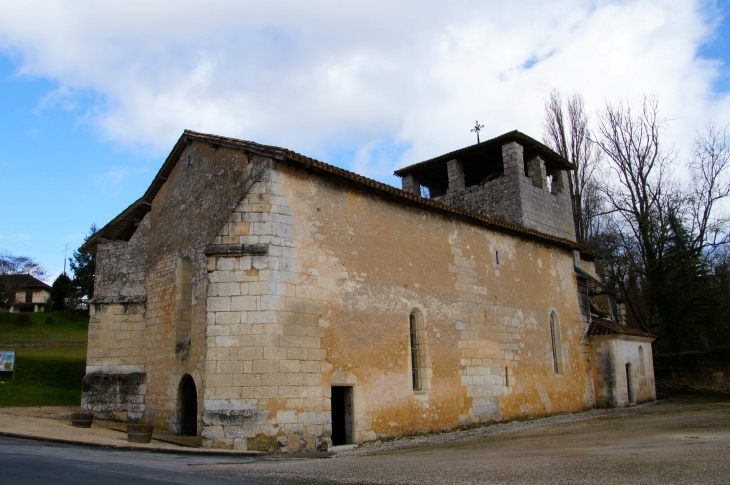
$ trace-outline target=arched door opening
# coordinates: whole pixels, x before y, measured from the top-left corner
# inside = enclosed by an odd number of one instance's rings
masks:
[[[185,436],[197,436],[197,392],[194,380],[189,374],[183,377],[181,388],[181,434]]]

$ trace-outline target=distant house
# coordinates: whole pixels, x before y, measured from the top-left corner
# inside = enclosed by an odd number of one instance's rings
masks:
[[[17,275],[0,275],[0,285],[9,287],[14,297],[11,301],[9,312],[39,312],[44,311],[46,304],[50,297],[51,287],[31,275],[23,274]]]

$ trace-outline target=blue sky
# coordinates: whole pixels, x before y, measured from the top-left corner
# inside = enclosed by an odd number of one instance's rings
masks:
[[[42,263],[49,273],[57,274],[62,270],[67,243],[69,254],[79,246],[92,223],[103,225],[143,193],[165,157],[140,154],[138,150],[120,146],[105,139],[94,126],[84,122],[84,113],[102,100],[100,95],[91,91],[77,96],[71,107],[48,100],[59,84],[51,79],[18,75],[18,59],[0,55],[0,164],[3,182],[0,196],[4,210],[0,216],[0,249],[16,255],[29,255]]]
[[[82,120],[84,112],[100,102],[100,95],[90,91],[76,97],[74,106],[66,106],[47,100],[59,84],[51,79],[19,75],[17,58],[0,55],[0,166],[2,172],[3,186],[0,198],[5,209],[0,217],[0,249],[18,255],[28,255],[41,262],[50,274],[62,271],[67,243],[69,254],[79,246],[92,223],[104,224],[143,192],[163,159],[159,156],[146,156],[135,150],[105,140],[95,128]]]
[[[0,202],[0,250],[36,258],[54,278],[63,269],[64,251],[77,249],[92,223],[105,224],[144,192],[182,130],[186,128],[286,147],[391,184],[398,184],[392,170],[476,142],[470,130],[476,119],[485,124],[484,138],[517,128],[540,139],[543,103],[552,88],[583,93],[592,111],[607,100],[636,99],[643,93],[655,93],[665,114],[674,120],[668,135],[683,157],[696,131],[709,121],[730,123],[730,2],[676,1],[621,2],[568,0],[546,10],[541,2],[429,2],[380,2],[343,4],[317,0],[304,9],[294,2],[209,1],[200,16],[199,1],[122,2],[0,1]]]

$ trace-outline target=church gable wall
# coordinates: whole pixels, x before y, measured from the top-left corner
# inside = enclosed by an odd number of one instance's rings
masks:
[[[238,151],[196,142],[188,145],[152,203],[151,209],[140,223],[130,241],[100,241],[97,250],[98,259],[94,302],[92,306],[85,386],[82,402],[85,408],[122,419],[142,420],[175,430],[179,428],[179,385],[184,375],[190,374],[198,387],[198,395],[202,397],[205,347],[205,330],[208,259],[203,250],[216,234],[242,196],[242,189],[258,159]],[[183,260],[190,261],[185,292],[180,289],[180,267]],[[130,385],[99,387],[105,378],[138,384],[135,390]],[[177,320],[183,315],[189,322],[189,332],[176,331]],[[190,302],[186,309],[178,305],[183,293]]]

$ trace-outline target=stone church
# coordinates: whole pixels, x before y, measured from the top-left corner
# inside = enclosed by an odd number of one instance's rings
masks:
[[[332,445],[373,441],[606,406],[626,405],[655,399],[651,343],[655,337],[626,326],[621,303],[595,272],[594,257],[576,243],[568,182],[573,165],[539,142],[517,131],[398,170],[402,190],[284,149],[185,130],[145,194],[95,234],[81,249],[98,257],[82,406],[104,417],[148,423],[186,435],[199,435],[207,447],[288,452],[326,449]]]

